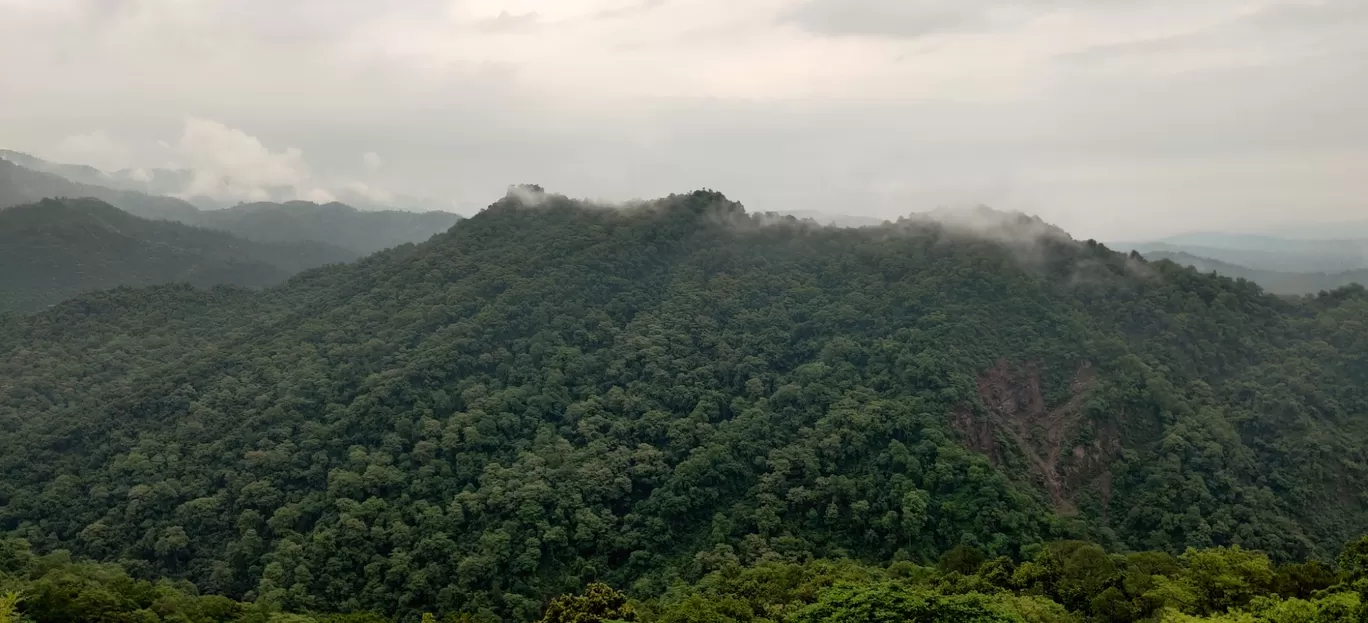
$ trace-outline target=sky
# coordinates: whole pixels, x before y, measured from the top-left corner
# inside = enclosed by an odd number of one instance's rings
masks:
[[[103,169],[194,168],[193,191],[233,200],[284,187],[300,198],[322,200],[358,194],[402,207],[435,206],[469,214],[499,198],[510,184],[535,183],[568,195],[615,202],[711,187],[759,211],[817,211],[889,218],[949,206],[985,205],[1036,214],[1082,238],[1133,240],[1195,230],[1275,231],[1286,223],[1368,220],[1368,0],[449,0],[0,0],[0,146]]]

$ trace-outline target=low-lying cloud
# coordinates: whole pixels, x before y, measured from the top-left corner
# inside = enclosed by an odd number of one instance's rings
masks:
[[[271,147],[255,136],[215,120],[186,116],[177,139],[138,143],[121,141],[102,130],[65,137],[51,152],[37,154],[58,163],[90,165],[107,173],[106,177],[112,185],[183,198],[211,209],[240,202],[306,200],[321,203],[340,200],[365,208],[390,207],[391,202],[402,200],[410,204],[400,207],[417,207],[413,198],[402,198],[373,181],[318,176],[301,149],[294,147]],[[363,174],[374,175],[382,169],[383,161],[377,152],[367,151],[360,157]]]

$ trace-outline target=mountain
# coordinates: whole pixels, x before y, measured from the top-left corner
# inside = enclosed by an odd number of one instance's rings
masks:
[[[182,197],[189,203],[202,210],[217,210],[231,207],[238,202],[192,192],[201,173],[197,170],[181,168],[142,168],[105,171],[86,165],[56,163],[21,152],[0,149],[0,158],[32,170],[55,174],[73,182],[153,195]],[[334,190],[341,201],[364,211],[395,210],[421,212],[445,212],[449,204],[430,198],[404,194],[378,193],[362,185],[345,185]],[[295,192],[293,188],[280,188],[271,193],[270,201],[278,203],[289,202]]]
[[[156,168],[150,169],[127,169],[111,172],[103,171],[87,165],[54,163],[22,152],[0,149],[0,158],[28,169],[54,174],[73,182],[153,195],[176,195],[189,187],[194,172],[188,170]],[[198,207],[224,207],[201,205],[197,202],[191,202]]]
[[[1155,616],[1166,603],[1198,616],[1245,606],[1285,576],[1301,596],[1329,585],[1271,565],[1333,556],[1367,527],[1368,291],[1352,286],[1305,299],[1270,296],[1254,285],[1082,243],[1031,217],[979,211],[966,217],[924,215],[872,228],[836,228],[751,214],[719,194],[702,190],[618,210],[521,189],[430,241],[307,272],[268,291],[163,286],[91,293],[30,316],[0,317],[0,530],[36,550],[122,563],[142,576],[192,580],[200,590],[296,611],[371,611],[416,620],[422,610],[534,621],[550,598],[600,580],[643,599],[697,597],[668,620],[725,609],[716,620],[934,620],[933,615],[836,616],[838,604],[944,604],[955,620],[1073,620],[1041,595],[1122,621]],[[931,582],[958,599],[1024,599],[1036,618],[976,618],[962,613],[998,605],[934,600],[897,582]],[[555,602],[546,621],[613,619],[623,602],[597,586],[593,595]],[[612,616],[573,618],[576,608],[599,599],[614,605]],[[768,581],[808,595],[790,611],[769,587]],[[808,583],[820,557],[847,561]],[[1050,544],[1088,538],[1098,546]]]
[[[1254,269],[1184,253],[1156,251],[1143,254],[1151,261],[1168,260],[1184,266],[1190,266],[1202,272],[1213,272],[1226,277],[1248,280],[1258,284],[1270,293],[1290,295],[1303,295],[1332,290],[1353,284],[1368,285],[1368,269],[1328,273],[1296,273]]]
[[[243,204],[220,210],[202,210],[180,199],[76,182],[54,173],[30,169],[0,158],[0,208],[33,202],[50,197],[93,197],[129,213],[147,219],[174,221],[194,226],[225,231],[253,241],[276,243],[317,243],[343,248],[358,256],[402,244],[420,242],[453,226],[462,217],[448,212],[361,211],[339,203],[319,204],[301,201]],[[44,164],[57,171],[86,170],[106,175],[87,166]]]
[[[304,240],[322,241],[349,249],[361,255],[404,244],[420,242],[455,225],[462,218],[455,214],[442,212],[364,211],[339,203],[318,204],[305,201],[292,201],[284,203],[259,203],[243,204],[225,209],[200,213],[196,222],[202,226],[229,232],[251,240],[281,243]]]
[[[1186,254],[1259,270],[1296,273],[1335,272],[1368,269],[1368,239],[1304,240],[1257,235],[1217,233],[1184,234],[1152,242],[1108,244],[1115,248],[1129,250],[1133,249],[1143,254],[1162,253]]]
[[[139,286],[182,281],[204,287],[225,284],[257,287],[278,284],[297,272],[322,265],[353,260],[357,256],[346,250],[316,243],[266,244],[251,242],[223,233],[162,221],[151,221],[133,216],[95,199],[50,199],[0,210],[0,312],[33,310],[53,304],[80,293],[120,286]]]
[[[36,202],[45,198],[62,197],[91,197],[112,205],[130,214],[147,219],[192,222],[196,220],[200,211],[194,206],[184,201],[170,197],[156,196],[138,192],[76,182],[54,173],[28,169],[6,159],[0,159],[0,208]]]

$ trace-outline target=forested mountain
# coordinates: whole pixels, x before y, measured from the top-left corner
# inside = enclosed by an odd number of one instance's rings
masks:
[[[1323,599],[1311,592],[1345,579],[1348,592],[1305,608],[1357,608],[1354,577],[1272,564],[1333,556],[1368,526],[1364,414],[1368,407],[1368,292],[1356,286],[1301,299],[1275,298],[1253,285],[1076,241],[1032,218],[983,212],[961,222],[919,217],[875,228],[837,229],[773,215],[751,215],[717,193],[702,191],[618,210],[522,190],[430,241],[311,271],[267,291],[166,286],[88,294],[35,315],[0,317],[0,531],[45,550],[125,563],[137,573],[193,580],[201,590],[293,610],[368,610],[414,618],[423,611],[535,621],[548,598],[601,580],[659,605],[659,621],[1140,620],[1168,605],[1195,617],[1239,607],[1282,608],[1256,595]],[[546,621],[595,621],[635,617],[601,592],[553,604]],[[836,570],[807,560],[844,557],[861,561]],[[593,616],[571,616],[601,598],[613,603]],[[1093,540],[1099,548],[1047,544],[1071,537]]]
[[[141,219],[96,199],[49,199],[33,204],[0,209],[0,311],[28,311],[50,305],[83,292],[114,287],[184,282],[206,287],[224,283],[251,286],[274,285],[305,269],[356,259],[351,251],[318,243],[267,244],[248,241],[223,233],[170,222]]]
[[[90,197],[99,199],[133,215],[148,219],[177,221],[188,225],[225,231],[249,240],[277,243],[321,243],[347,249],[356,257],[401,244],[422,241],[449,228],[461,218],[449,212],[361,211],[339,203],[319,204],[301,201],[244,204],[220,210],[202,210],[181,199],[72,181],[54,173],[30,169],[0,158],[0,208],[29,203],[52,197]],[[63,171],[76,165],[54,165],[52,170]]]
[[[1290,295],[1306,295],[1331,290],[1353,284],[1368,284],[1368,269],[1326,273],[1301,273],[1254,269],[1184,253],[1157,251],[1145,253],[1145,257],[1151,261],[1166,260],[1194,268],[1202,272],[1212,272],[1231,278],[1241,278],[1254,282],[1271,293]]]

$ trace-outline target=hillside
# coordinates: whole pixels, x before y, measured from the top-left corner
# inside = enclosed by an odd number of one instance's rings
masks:
[[[37,203],[0,210],[0,311],[29,311],[50,305],[80,293],[120,286],[137,286],[181,282],[207,287],[220,284],[263,286],[277,284],[301,270],[355,259],[355,255],[343,249],[315,243],[283,245],[249,242],[224,233],[169,222],[141,219],[95,199],[65,200],[49,199]]]
[[[1181,265],[1190,266],[1202,272],[1214,272],[1222,276],[1253,281],[1272,294],[1303,295],[1332,290],[1353,284],[1368,284],[1368,269],[1326,273],[1301,273],[1254,269],[1184,253],[1157,251],[1143,254],[1151,261],[1168,260]]]
[[[0,531],[46,551],[62,548],[97,560],[133,560],[142,573],[192,579],[201,590],[303,610],[369,610],[412,617],[425,608],[533,621],[548,598],[600,579],[642,597],[659,596],[678,581],[701,582],[697,597],[713,608],[753,593],[708,593],[744,565],[799,563],[817,557],[933,563],[949,550],[1036,561],[1045,542],[1082,536],[1114,551],[1230,546],[1261,549],[1278,561],[1332,556],[1368,526],[1364,412],[1368,407],[1368,291],[1355,287],[1295,301],[1267,295],[1250,284],[1122,255],[1022,216],[980,212],[961,222],[918,217],[870,229],[826,228],[775,215],[752,215],[715,192],[695,192],[620,210],[520,191],[428,242],[313,271],[265,292],[168,286],[90,294],[29,317],[0,317]],[[1164,556],[1136,559],[1136,591],[1186,567],[1146,568]],[[1044,561],[1022,581],[1054,582]],[[1182,559],[1193,569],[1225,569],[1199,557]]]
[[[52,172],[33,170],[0,157],[0,208],[29,203],[52,197],[89,197],[98,199],[133,215],[152,220],[168,220],[199,227],[225,231],[249,240],[270,243],[319,243],[345,249],[356,257],[401,244],[420,242],[453,226],[462,217],[448,212],[362,211],[339,203],[319,204],[301,201],[244,204],[219,210],[202,210],[181,199],[73,181]],[[56,165],[39,161],[52,171],[64,172],[80,179],[108,179],[112,184],[118,181],[94,169],[73,165]],[[7,151],[6,157],[15,158],[23,155]]]

